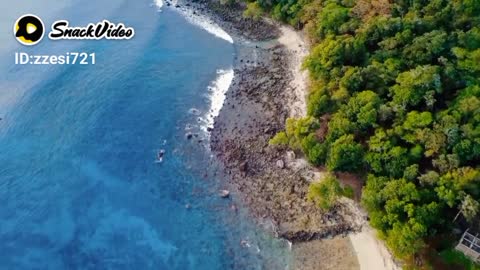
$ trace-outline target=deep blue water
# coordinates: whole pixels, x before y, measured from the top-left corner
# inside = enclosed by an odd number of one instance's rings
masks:
[[[283,242],[274,239],[257,227],[245,216],[243,207],[236,213],[230,209],[232,201],[219,198],[217,192],[225,184],[209,151],[207,133],[203,132],[198,118],[205,118],[211,106],[208,88],[219,76],[218,70],[231,70],[235,49],[233,45],[189,23],[179,13],[166,9],[159,13],[150,1],[116,1],[98,0],[95,4],[72,1],[53,8],[54,1],[29,9],[18,4],[8,15],[12,20],[2,20],[0,26],[10,28],[15,18],[24,13],[34,13],[43,18],[47,27],[56,19],[68,19],[74,26],[107,19],[135,27],[136,37],[128,41],[49,41],[46,37],[38,46],[27,48],[10,41],[2,48],[0,67],[0,201],[0,269],[282,269],[286,267],[289,253]],[[22,66],[13,64],[14,52],[27,52],[33,54],[61,54],[68,51],[96,52],[96,65]],[[166,151],[164,162],[160,164],[154,162],[158,148]],[[185,132],[197,132],[199,137],[187,141]],[[250,247],[239,245],[242,239],[247,239]],[[191,107],[198,109],[199,114],[190,112]]]

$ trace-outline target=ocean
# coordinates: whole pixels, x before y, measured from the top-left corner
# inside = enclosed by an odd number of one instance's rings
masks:
[[[291,256],[287,242],[276,239],[248,218],[248,210],[235,200],[219,198],[218,191],[226,186],[221,168],[210,151],[208,129],[221,108],[225,94],[234,76],[232,65],[236,49],[232,39],[227,33],[207,19],[170,8],[157,1],[101,0],[86,3],[81,1],[24,1],[20,3],[1,0],[0,41],[0,236],[0,269],[264,269],[287,269]],[[79,27],[107,19],[116,23],[121,22],[136,29],[132,40],[72,40],[52,41],[45,37],[37,46],[27,47],[16,42],[12,33],[13,23],[24,13],[32,13],[42,18],[47,28],[56,20],[64,19]],[[15,52],[34,54],[63,54],[67,52],[96,53],[96,65],[14,65]],[[160,151],[165,152],[162,163],[155,162]]]

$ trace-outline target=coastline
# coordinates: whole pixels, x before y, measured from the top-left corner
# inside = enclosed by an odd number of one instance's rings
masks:
[[[305,200],[309,183],[322,178],[322,172],[312,167],[302,158],[297,158],[295,153],[286,149],[277,149],[269,146],[268,142],[271,137],[284,128],[286,117],[300,117],[306,115],[307,73],[300,69],[302,60],[308,53],[308,47],[301,33],[288,26],[278,24],[269,20],[253,21],[244,19],[238,8],[224,7],[214,0],[196,2],[182,1],[166,2],[168,6],[172,5],[177,8],[190,10],[190,15],[203,14],[228,32],[233,38],[236,55],[234,66],[234,78],[227,92],[223,106],[215,118],[210,140],[212,151],[224,165],[226,174],[230,182],[228,186],[236,198],[246,205],[254,219],[268,231],[293,243],[292,250],[295,259],[291,269],[397,269],[390,255],[383,245],[375,239],[372,231],[364,228],[366,216],[351,200],[343,199],[340,204],[329,212],[323,212]]]

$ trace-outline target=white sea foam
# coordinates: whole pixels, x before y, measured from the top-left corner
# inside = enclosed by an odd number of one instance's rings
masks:
[[[163,0],[154,0],[155,7],[156,5],[159,11],[161,11],[161,7],[162,9],[164,2],[163,4]]]
[[[232,82],[234,77],[234,72],[232,68],[227,70],[217,70],[217,78],[212,82],[208,88],[208,97],[211,103],[210,106],[210,110],[208,111],[203,119],[203,123],[202,128],[206,131],[208,127],[213,128],[214,123],[214,119],[219,113],[224,103],[226,96],[226,94]]]
[[[234,43],[232,37],[218,25],[209,18],[205,16],[194,13],[194,10],[187,8],[175,8],[173,9],[183,14],[187,20],[192,24],[197,26],[203,29],[217,37],[227,41],[232,44]],[[176,6],[177,1],[172,1],[172,6]]]
[[[210,110],[206,112],[203,117],[198,117],[197,121],[201,129],[207,132],[208,128],[213,128],[214,123],[214,119],[219,113],[223,105],[226,95],[226,93],[232,82],[234,77],[234,72],[232,68],[227,70],[217,70],[217,78],[208,86],[208,98],[210,101]],[[215,36],[233,44],[234,42],[231,36],[218,25],[209,18],[205,16],[195,13],[193,9],[182,7],[178,8],[173,8],[173,10],[182,14],[187,20],[190,23],[197,26]],[[162,0],[154,0],[156,4],[159,8],[163,6]],[[171,6],[175,7],[179,3],[175,0],[170,2]],[[200,112],[197,109],[188,111],[194,115]],[[194,126],[187,125],[184,130],[190,130]],[[161,5],[157,3],[161,1]]]
[[[214,23],[210,20],[205,17],[200,16],[198,15],[194,15],[193,13],[185,17],[189,22],[202,28],[208,32],[212,34],[233,44],[233,40],[232,37],[219,26]],[[185,10],[185,12],[190,12],[186,10]]]

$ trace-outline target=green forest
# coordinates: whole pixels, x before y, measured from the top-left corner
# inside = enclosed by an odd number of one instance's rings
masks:
[[[431,239],[450,232],[457,212],[471,223],[478,213],[480,195],[480,1],[476,0],[291,0],[258,0],[249,3],[245,14],[254,17],[264,13],[306,32],[312,45],[310,55],[304,60],[304,68],[310,72],[310,87],[308,101],[308,116],[301,119],[287,119],[285,131],[279,133],[271,140],[271,144],[284,144],[293,149],[301,150],[313,165],[323,165],[329,170],[356,173],[366,180],[362,193],[362,204],[369,213],[370,222],[398,258],[410,258],[426,247]]]

